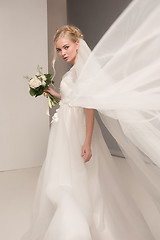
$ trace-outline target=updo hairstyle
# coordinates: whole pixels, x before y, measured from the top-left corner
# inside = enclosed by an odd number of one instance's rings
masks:
[[[67,37],[72,41],[75,43],[76,42],[81,39],[83,39],[83,35],[79,28],[76,27],[71,25],[65,25],[60,28],[56,30],[56,33],[54,37],[54,56],[52,64],[53,64],[53,68],[54,72],[53,77],[54,78],[56,74],[55,67],[56,58],[57,54],[56,47],[56,41],[57,41],[62,37]]]

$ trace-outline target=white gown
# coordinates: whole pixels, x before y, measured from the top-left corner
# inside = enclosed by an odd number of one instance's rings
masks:
[[[61,100],[59,109],[53,118],[50,134],[47,153],[40,175],[33,208],[33,215],[30,229],[22,240],[156,240],[160,240],[160,153],[159,149],[160,143],[160,62],[160,29],[159,25],[160,17],[160,0],[135,0],[128,8],[99,42],[91,54],[86,42],[81,39],[76,63],[64,76],[60,86]],[[121,172],[116,161],[112,157],[104,140],[100,129],[95,118],[92,140],[92,157],[89,162],[84,163],[81,154],[81,147],[84,143],[86,126],[85,121],[84,107],[97,109],[103,122],[117,141],[126,158],[122,162],[123,171]]]
[[[54,113],[49,139],[47,154],[39,178],[33,210],[32,222],[30,230],[23,239],[30,240],[119,240],[138,239],[149,240],[154,239],[139,209],[139,203],[135,203],[128,190],[133,184],[126,185],[125,180],[122,176],[107,147],[96,119],[95,120],[92,141],[92,157],[89,162],[84,163],[81,154],[81,147],[84,142],[86,129],[85,120],[84,108],[78,107],[72,107],[69,103],[72,96],[73,87],[76,81],[76,74],[74,65],[64,76],[61,82],[60,91],[62,98],[60,102],[60,107],[55,115]],[[144,205],[145,210],[149,213],[149,210]],[[127,172],[126,176],[134,173]],[[143,197],[140,202],[144,200]]]

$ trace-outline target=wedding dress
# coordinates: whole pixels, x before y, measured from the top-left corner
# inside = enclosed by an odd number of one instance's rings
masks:
[[[160,153],[159,149],[160,143],[160,125],[159,121],[160,97],[159,77],[160,73],[160,50],[159,46],[160,34],[160,5],[159,0],[137,0],[132,2],[111,28],[102,38],[92,52],[84,40],[80,40],[80,45],[75,65],[63,76],[60,86],[61,99],[59,108],[53,117],[50,133],[46,158],[41,169],[34,202],[31,226],[28,232],[23,239],[30,240],[160,240]],[[92,157],[89,162],[84,163],[81,154],[81,147],[84,143],[86,126],[84,107],[97,109],[102,120],[118,143],[125,157],[122,163],[124,167],[122,176],[118,163],[112,157],[104,140],[96,118],[94,125],[92,140]]]
[[[60,102],[60,107],[54,115],[50,132],[47,155],[40,174],[35,201],[32,223],[32,228],[25,239],[44,240],[75,240],[83,240],[130,239],[152,239],[152,235],[149,229],[146,228],[146,224],[139,210],[139,205],[135,203],[129,194],[129,189],[124,185],[123,180],[102,136],[103,135],[95,118],[92,140],[92,157],[88,163],[84,163],[81,154],[81,146],[83,145],[85,137],[85,119],[84,108],[70,106],[69,102],[71,102],[73,87],[76,82],[76,64],[65,74],[61,82],[60,89],[62,98]]]

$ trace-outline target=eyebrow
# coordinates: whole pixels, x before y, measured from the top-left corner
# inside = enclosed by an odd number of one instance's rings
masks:
[[[61,47],[66,47],[64,46],[68,45],[70,44],[65,44]],[[59,49],[61,48],[57,48],[55,49]]]

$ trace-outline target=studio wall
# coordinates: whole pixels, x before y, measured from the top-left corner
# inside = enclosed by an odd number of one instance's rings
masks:
[[[1,86],[0,91],[0,108],[1,112],[0,123],[0,171],[3,171],[37,166],[41,165],[45,157],[49,130],[49,120],[46,114],[46,100],[43,96],[36,99],[30,96],[28,90],[28,85],[27,81],[23,76],[27,75],[31,77],[37,72],[37,66],[38,64],[44,67],[44,71],[47,72],[48,65],[47,44],[47,4],[46,0],[2,0],[0,3],[0,51],[1,55],[0,62],[0,82]]]
[[[49,118],[46,114],[47,104],[47,99],[42,96],[34,98],[29,95],[28,83],[24,76],[28,75],[30,77],[34,75],[37,71],[37,65],[43,66],[44,73],[48,72],[52,73],[53,45],[53,37],[57,28],[62,25],[67,23],[66,10],[66,0],[7,0],[5,1],[0,1],[0,27],[1,31],[0,40],[0,50],[1,54],[0,63],[1,82],[0,95],[0,107],[1,111],[0,126],[0,171],[5,171],[23,168],[33,167],[42,165],[46,155],[49,131]],[[59,70],[56,75],[55,82],[56,90],[59,91],[59,85],[62,76],[68,67],[58,58],[56,66]],[[52,109],[50,119],[58,106],[58,105]]]

